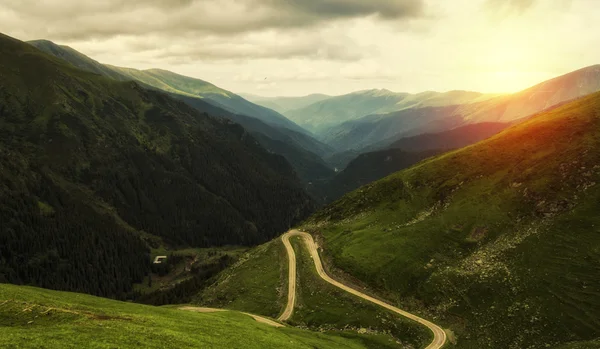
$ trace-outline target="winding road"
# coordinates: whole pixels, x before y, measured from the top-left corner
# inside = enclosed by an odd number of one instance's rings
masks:
[[[443,347],[446,342],[446,334],[442,328],[429,321],[379,300],[354,289],[331,278],[324,270],[318,251],[317,246],[310,234],[296,230],[291,230],[281,237],[287,251],[289,263],[289,276],[288,301],[285,309],[278,320],[285,321],[291,317],[295,306],[296,294],[296,258],[294,250],[290,242],[290,238],[296,236],[302,237],[309,251],[314,263],[319,276],[327,282],[343,290],[370,302],[374,303],[391,311],[424,325],[432,331],[434,335],[434,339],[425,349],[438,349]]]

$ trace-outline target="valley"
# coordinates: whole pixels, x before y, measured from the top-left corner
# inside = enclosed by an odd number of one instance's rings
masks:
[[[123,348],[504,349],[600,349],[600,56],[594,24],[600,21],[600,11],[589,2],[507,1],[479,0],[448,3],[440,0],[198,1],[21,1],[0,2],[0,87],[0,348]]]

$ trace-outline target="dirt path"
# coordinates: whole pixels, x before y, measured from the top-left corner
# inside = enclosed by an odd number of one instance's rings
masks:
[[[282,240],[288,253],[289,261],[289,277],[288,300],[287,306],[282,314],[279,318],[280,321],[286,321],[291,317],[295,305],[296,287],[296,260],[295,253],[289,239],[294,236],[298,236],[302,237],[307,247],[314,262],[316,270],[321,278],[331,284],[343,290],[387,309],[407,318],[415,321],[427,327],[434,333],[434,340],[425,349],[437,349],[442,348],[446,341],[446,335],[443,329],[429,321],[400,309],[356,290],[333,279],[325,273],[319,254],[317,247],[311,235],[307,233],[295,230],[291,230],[282,236]]]
[[[224,312],[229,310],[212,308],[198,307],[187,306],[179,308],[181,310],[192,311],[194,312],[205,313]],[[286,327],[282,324],[267,318],[253,314],[247,313],[241,313],[247,315],[251,317],[258,322],[263,323],[269,325],[273,327]]]

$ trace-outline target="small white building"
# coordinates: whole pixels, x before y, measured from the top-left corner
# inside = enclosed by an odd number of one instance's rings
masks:
[[[163,264],[161,263],[167,259],[167,256],[157,256],[154,261],[153,264]]]

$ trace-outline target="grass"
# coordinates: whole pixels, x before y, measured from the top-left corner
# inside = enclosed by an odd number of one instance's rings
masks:
[[[458,336],[458,348],[517,348],[555,346],[565,342],[585,341],[600,337],[600,283],[597,278],[600,262],[600,219],[597,215],[600,197],[600,94],[595,94],[543,113],[484,142],[431,159],[353,192],[313,216],[301,227],[323,238],[324,251],[334,266],[365,282],[383,295],[414,311],[438,315],[443,326],[451,329]]]
[[[0,347],[5,348],[207,348],[318,348],[326,349],[343,348],[366,348],[364,336],[340,336],[318,333],[292,328],[275,328],[257,322],[248,316],[235,312],[197,313],[168,308],[154,307],[116,301],[80,294],[53,291],[28,287],[0,284]]]
[[[131,78],[162,90],[183,95],[197,98],[206,95],[220,95],[224,97],[231,97],[232,93],[219,88],[214,85],[202,80],[192,78],[183,76],[170,72],[156,69],[152,70],[146,70],[142,71],[134,69],[109,66],[109,68]]]
[[[277,239],[258,247],[241,256],[239,261],[232,267],[221,273],[217,281],[198,295],[196,303],[213,307],[224,308],[248,312],[268,316],[275,318],[280,314],[287,300],[287,278],[288,268],[286,252],[280,240]]]

